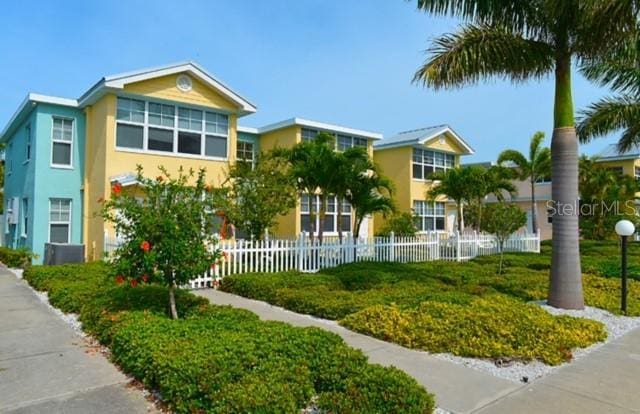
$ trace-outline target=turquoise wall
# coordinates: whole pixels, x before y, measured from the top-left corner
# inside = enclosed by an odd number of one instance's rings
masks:
[[[39,256],[33,263],[42,263],[45,243],[49,241],[49,199],[54,198],[71,199],[71,244],[82,244],[82,222],[83,212],[81,187],[83,188],[85,139],[85,117],[82,110],[67,107],[45,104],[38,104],[6,143],[12,149],[6,153],[6,160],[13,159],[14,170],[11,174],[5,173],[5,190],[7,199],[11,197],[29,198],[29,210],[30,226],[26,239],[20,237],[21,224],[9,228],[7,244],[13,247],[27,247]],[[72,168],[56,168],[51,166],[52,136],[53,116],[58,116],[73,119]],[[22,165],[25,145],[25,129],[28,122],[32,127],[31,161]],[[16,168],[20,164],[20,169]]]

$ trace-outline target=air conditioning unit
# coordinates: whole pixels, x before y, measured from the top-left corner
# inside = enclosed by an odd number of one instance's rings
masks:
[[[80,263],[84,262],[84,245],[80,244],[49,243],[45,243],[44,262],[45,265],[56,265],[68,263]]]

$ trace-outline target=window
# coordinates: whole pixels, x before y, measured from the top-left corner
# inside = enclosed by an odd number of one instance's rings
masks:
[[[179,154],[226,158],[227,152],[229,121],[228,115],[224,114],[151,102],[126,98],[118,98],[116,146],[122,148]]]
[[[417,227],[419,231],[432,231],[436,230],[441,231],[445,230],[445,202],[430,202],[414,200],[413,205],[414,214],[416,227]]]
[[[73,120],[64,118],[53,117],[52,140],[52,165],[57,166],[63,166],[70,167],[72,164],[72,153],[73,131]]]
[[[615,173],[619,175],[623,175],[623,167],[619,166],[621,167],[610,167],[606,168],[606,169]]]
[[[71,199],[52,198],[50,201],[49,235],[49,241],[53,243],[70,243],[71,216]]]
[[[350,148],[357,147],[367,148],[367,138],[334,133],[329,131],[321,131],[327,133],[333,136],[336,142],[336,149],[339,151],[344,151]],[[302,128],[301,133],[302,141],[313,141],[320,131],[312,129],[306,128]]]
[[[637,167],[636,165],[635,170],[635,179],[638,181],[640,181],[640,167]]]
[[[28,208],[29,210],[28,198],[23,198],[22,201],[22,219],[23,217],[22,224],[23,222],[22,231],[22,237],[26,238],[28,233]]]
[[[8,147],[7,153],[5,155],[5,160],[8,160],[7,171],[8,175],[12,173],[13,171],[13,143],[11,142]]]
[[[412,164],[413,176],[414,179],[429,179],[434,172],[443,172],[454,167],[455,163],[455,159],[454,155],[430,150],[426,150],[418,148],[413,148],[413,160]]]
[[[547,209],[547,222],[548,224],[552,224],[553,217],[554,211],[554,209]]]
[[[25,141],[25,162],[26,162],[30,161],[31,153],[31,126],[27,125],[25,129],[25,136],[26,134]]]
[[[252,165],[254,162],[253,143],[238,141],[237,146],[236,156],[238,161],[246,162]]]
[[[304,193],[301,197],[301,227],[302,231],[311,232],[311,223],[314,219],[314,232],[318,231],[320,223],[318,214],[320,205],[320,196],[314,196],[310,197]],[[337,203],[336,197],[332,196],[328,198],[323,233],[337,233],[338,226]],[[351,232],[351,205],[343,199],[342,204],[341,223],[342,231],[347,232]]]

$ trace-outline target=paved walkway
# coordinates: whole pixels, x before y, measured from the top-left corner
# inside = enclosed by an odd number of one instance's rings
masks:
[[[194,291],[215,304],[228,305],[253,311],[262,319],[283,321],[298,326],[315,326],[337,333],[350,345],[363,351],[372,362],[384,365],[393,365],[409,374],[435,395],[438,406],[453,413],[522,413],[569,414],[640,413],[640,328],[602,347],[585,358],[579,360],[531,384],[520,384],[498,378],[486,373],[436,358],[424,352],[409,349],[350,331],[333,322],[299,314],[261,302],[214,290]]]
[[[88,414],[145,413],[156,412],[155,408],[145,400],[138,390],[127,387],[128,379],[91,347],[34,295],[28,286],[5,269],[0,269],[0,413],[43,413]]]

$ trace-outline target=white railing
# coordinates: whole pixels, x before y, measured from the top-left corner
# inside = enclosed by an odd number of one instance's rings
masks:
[[[210,287],[213,281],[228,275],[254,272],[267,273],[289,271],[313,272],[347,263],[367,261],[408,263],[438,260],[459,261],[466,261],[478,256],[496,254],[500,252],[498,242],[494,235],[471,232],[451,234],[432,232],[411,237],[397,237],[392,234],[388,237],[378,237],[354,240],[350,237],[344,237],[341,243],[338,239],[324,240],[321,245],[317,239],[310,240],[308,236],[302,235],[297,240],[270,239],[264,240],[222,240],[217,247],[223,251],[225,258],[202,275],[191,281],[191,288]],[[540,234],[518,233],[511,236],[506,242],[504,248],[505,252],[540,252]],[[111,253],[119,245],[119,240],[105,236],[105,252]]]

